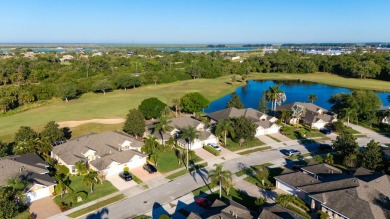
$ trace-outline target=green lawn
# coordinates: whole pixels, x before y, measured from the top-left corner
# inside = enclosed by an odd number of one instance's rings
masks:
[[[275,164],[269,163],[263,163],[265,164],[258,165],[252,166],[254,167],[249,167],[250,171],[254,170],[252,169],[254,168],[258,168],[259,166],[263,166],[268,167],[273,165]],[[248,173],[248,170],[242,170],[235,173],[235,175],[239,177],[243,175]]]
[[[75,192],[84,191],[88,193],[88,195],[87,199],[81,202],[76,203],[78,202],[73,203],[72,197],[68,194],[66,194],[62,197],[60,196],[56,196],[54,200],[57,205],[58,205],[63,202],[67,204],[72,203],[72,207],[75,207],[86,203],[100,198],[115,192],[118,191],[108,180],[102,182],[104,183],[100,183],[96,185],[93,193],[90,193],[90,187],[85,186],[82,182],[82,180],[83,176],[71,176],[70,178],[71,182],[70,186],[74,191]]]
[[[244,155],[260,151],[267,150],[271,149],[273,147],[269,146],[263,146],[265,147],[261,147],[257,148],[244,151],[238,153],[238,154],[243,155]]]
[[[66,216],[73,218],[76,218],[86,214],[93,211],[101,208],[108,205],[119,201],[125,198],[126,197],[122,194],[115,196],[106,200],[99,202],[83,209],[76,211]]]
[[[158,171],[162,173],[166,173],[177,169],[183,167],[183,164],[178,162],[178,159],[174,151],[162,151],[158,150],[157,152],[159,155],[158,164],[156,167]],[[191,162],[195,163],[198,162],[202,160],[201,158],[195,155],[195,156],[191,161],[190,159],[190,164]]]
[[[80,137],[81,136],[91,133],[100,133],[108,131],[116,131],[120,132],[122,131],[123,123],[117,124],[107,124],[91,123],[87,123],[89,124],[85,124],[72,128],[71,127],[72,134],[72,138]]]
[[[11,219],[28,219],[30,215],[30,212],[27,210],[25,211],[21,213],[20,213]]]
[[[251,148],[257,146],[265,145],[265,143],[261,141],[257,138],[252,139],[254,140],[249,140],[245,141],[240,147],[239,143],[237,143],[233,141],[229,138],[227,138],[227,146],[223,146],[226,148],[231,151],[235,151],[244,149]]]
[[[352,134],[362,134],[356,130],[351,128],[352,127],[344,126],[344,130],[350,132]]]
[[[32,104],[35,108],[28,106],[26,111],[14,114],[11,112],[4,116],[0,116],[0,128],[1,132],[0,137],[3,141],[12,141],[14,134],[21,125],[30,126],[37,130],[41,129],[48,122],[53,120],[58,122],[62,121],[77,120],[82,120],[98,118],[110,118],[119,117],[124,118],[129,109],[138,107],[139,103],[144,99],[151,97],[156,97],[160,99],[164,102],[168,103],[174,98],[179,98],[189,92],[199,92],[203,94],[211,101],[234,91],[236,87],[243,85],[244,82],[237,83],[233,86],[226,83],[230,80],[230,75],[214,79],[200,79],[174,82],[174,83],[155,85],[149,85],[136,89],[122,90],[118,90],[104,94],[86,93],[79,98],[66,103],[64,101],[57,99],[41,106],[37,103]],[[261,80],[301,80],[355,89],[366,89],[373,90],[390,91],[390,82],[368,79],[359,79],[345,78],[335,75],[326,73],[298,74],[269,73],[267,74],[250,74],[248,79]]]

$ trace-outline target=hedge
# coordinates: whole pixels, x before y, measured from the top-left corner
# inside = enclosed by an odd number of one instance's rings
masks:
[[[291,205],[287,205],[287,209],[288,209],[308,219],[311,219],[310,215],[308,214],[304,211],[302,211],[302,210]]]
[[[220,152],[212,147],[207,145],[206,144],[203,148],[207,151],[211,153],[216,156],[219,156]]]
[[[306,211],[310,211],[309,207],[306,204],[303,200],[296,196],[294,196],[294,198],[292,200],[293,204],[296,205],[296,206],[301,208]]]

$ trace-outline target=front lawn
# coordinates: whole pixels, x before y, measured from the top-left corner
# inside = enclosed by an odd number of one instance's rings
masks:
[[[232,139],[228,138],[227,139],[227,146],[223,146],[226,148],[231,151],[235,151],[244,149],[251,148],[256,146],[260,146],[265,145],[265,143],[261,141],[257,138],[255,138],[252,140],[246,140],[240,147],[239,143],[234,142]]]
[[[183,167],[184,165],[182,161],[179,164],[179,161],[174,151],[165,151],[157,150],[156,153],[158,153],[158,164],[156,167],[158,171],[162,173],[166,173],[177,169]],[[202,160],[201,158],[195,155],[194,154],[194,158],[189,161],[191,163],[189,164],[198,162]]]
[[[90,187],[82,183],[83,176],[72,176],[70,177],[71,183],[69,187],[73,189],[74,193],[82,191],[84,191],[88,193],[86,200],[79,202],[74,202],[71,195],[69,194],[70,193],[64,194],[62,198],[60,195],[56,196],[54,200],[57,205],[60,205],[62,202],[72,208],[86,203],[100,198],[106,196],[110,194],[118,191],[116,187],[113,186],[110,182],[106,180],[96,185],[92,194],[90,191]]]
[[[73,218],[76,218],[103,207],[119,201],[125,198],[126,197],[122,194],[115,196],[106,200],[99,202],[83,209],[76,211],[66,216]]]

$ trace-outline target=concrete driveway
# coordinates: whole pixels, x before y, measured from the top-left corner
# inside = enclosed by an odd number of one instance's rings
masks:
[[[157,172],[150,174],[145,170],[144,170],[142,166],[141,167],[135,168],[130,170],[130,172],[136,176],[144,182],[150,181],[151,180],[162,176],[162,174],[158,172]]]
[[[133,181],[134,180],[130,181],[126,181],[121,178],[120,178],[118,174],[114,174],[114,175],[106,177],[106,179],[112,183],[119,191],[122,191],[129,188],[137,185],[138,184]]]
[[[217,157],[214,155],[202,148],[199,148],[194,150],[196,155],[202,159],[203,160],[207,160],[212,159]]]
[[[291,139],[284,135],[280,133],[273,133],[275,134],[271,134],[269,135],[283,142],[287,141],[291,141]]]
[[[36,219],[45,219],[47,218],[55,215],[61,213],[61,212],[60,208],[56,205],[52,197],[46,197],[48,198],[44,198],[31,203],[29,210],[30,213],[34,215]]]
[[[267,145],[269,145],[277,143],[278,142],[269,137],[265,135],[261,135],[256,137],[258,138],[258,139],[263,142]]]

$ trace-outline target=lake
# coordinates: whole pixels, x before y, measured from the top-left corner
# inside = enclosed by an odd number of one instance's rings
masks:
[[[343,92],[346,93],[351,93],[350,89],[340,87],[336,87],[327,85],[308,82],[290,81],[274,81],[270,80],[264,81],[257,81],[249,80],[246,86],[243,86],[236,89],[235,93],[240,96],[241,100],[246,108],[251,108],[258,109],[258,102],[261,97],[264,90],[268,90],[270,86],[280,85],[280,89],[284,91],[286,95],[287,99],[283,104],[294,102],[308,102],[308,94],[314,94],[318,96],[318,100],[313,103],[326,109],[331,109],[331,104],[327,102],[330,97],[334,94]],[[208,113],[220,110],[225,108],[232,95],[232,93],[223,97],[212,102],[209,106],[209,108],[205,109],[204,112]],[[389,92],[385,92],[381,93],[376,93],[382,101],[383,105],[390,105],[390,102],[386,99],[390,94]],[[269,105],[270,108],[270,102]]]
[[[257,48],[249,47],[216,47],[212,48],[204,47],[198,48],[192,47],[194,48],[188,47],[179,47],[177,48],[157,48],[157,50],[164,52],[210,52],[214,51],[227,52],[235,52],[250,51],[255,49]]]

